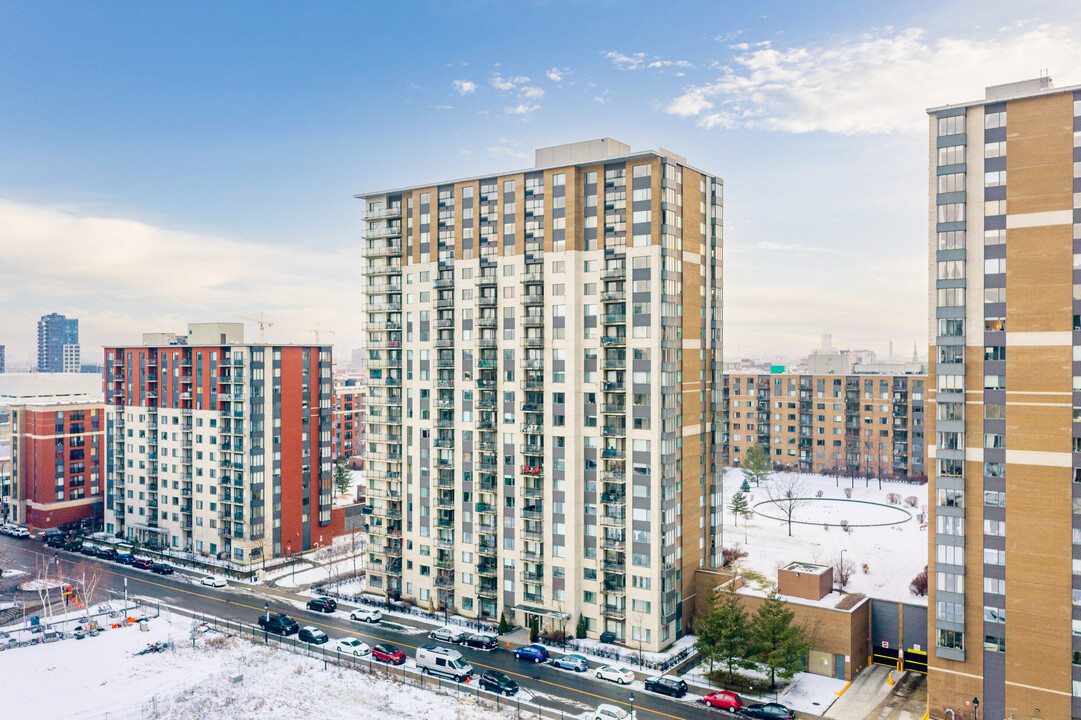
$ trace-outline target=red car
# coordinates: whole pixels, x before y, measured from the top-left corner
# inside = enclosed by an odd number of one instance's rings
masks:
[[[702,702],[708,706],[723,709],[732,712],[740,712],[743,707],[743,702],[739,695],[733,692],[727,691],[712,691],[702,698]]]
[[[388,663],[395,665],[403,665],[406,661],[406,655],[397,647],[388,643],[376,645],[371,652],[372,656],[375,660]]]

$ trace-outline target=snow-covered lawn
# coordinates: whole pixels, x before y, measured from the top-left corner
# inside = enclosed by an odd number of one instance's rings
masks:
[[[357,496],[358,488],[362,488],[365,486],[364,475],[364,471],[352,469],[350,471],[351,484],[345,493],[339,493],[336,486],[334,490],[333,504],[336,507],[354,504],[357,502]]]
[[[633,646],[633,641],[626,646],[617,646],[600,642],[594,639],[568,638],[568,648],[563,648],[557,644],[539,643],[549,649],[550,652],[561,654],[575,654],[583,656],[589,661],[592,668],[608,665],[622,665],[639,672],[638,661],[638,652]],[[684,635],[663,652],[642,651],[642,656],[648,665],[641,671],[650,674],[658,674],[654,668],[687,650],[693,654],[693,647],[697,638],[693,635]],[[598,650],[610,653],[618,653],[619,658],[605,657],[596,653]],[[649,668],[649,663],[653,663],[653,668]]]
[[[335,577],[364,571],[364,554],[360,553],[355,557],[349,557],[323,564],[325,565],[302,569],[298,566],[296,572],[282,573],[276,578],[276,584],[281,587],[294,587],[319,583],[328,583]]]
[[[926,605],[926,597],[914,597],[908,590],[909,583],[927,564],[927,531],[916,518],[918,514],[927,512],[927,485],[887,481],[868,480],[809,474],[801,475],[810,500],[795,509],[794,519],[808,524],[793,524],[791,538],[784,520],[766,518],[761,513],[777,518],[784,517],[779,508],[769,504],[758,506],[758,512],[736,522],[728,507],[732,496],[739,491],[743,480],[742,469],[734,468],[726,470],[724,481],[724,547],[741,546],[749,555],[738,563],[775,582],[777,569],[794,561],[832,565],[838,561],[843,549],[845,560],[853,562],[856,568],[847,587],[848,592],[860,592],[872,597]],[[757,488],[752,485],[747,497],[750,508],[769,499],[765,486]],[[839,524],[842,519],[854,526],[898,521],[890,526],[854,527],[847,533],[839,526],[824,527],[823,523]],[[889,504],[887,494],[916,498],[916,507]],[[777,472],[772,482],[781,482],[795,474]],[[850,489],[851,499],[863,502],[846,502],[845,488]]]
[[[97,637],[21,648],[0,653],[0,691],[6,716],[44,720],[69,718],[75,709],[84,717],[122,720],[127,718],[186,719],[288,718],[373,716],[441,720],[505,720],[508,714],[476,705],[472,685],[457,699],[453,690],[447,694],[334,666],[324,669],[324,662],[212,632],[192,636],[192,620],[176,613],[149,621],[147,633],[135,626],[106,631]],[[172,641],[173,647],[163,652],[136,656],[151,643]],[[229,677],[240,674],[243,680],[232,682]]]

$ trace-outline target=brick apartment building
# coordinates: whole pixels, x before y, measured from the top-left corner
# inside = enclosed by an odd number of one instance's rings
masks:
[[[753,444],[765,446],[775,465],[814,473],[924,479],[924,410],[925,375],[758,373],[729,372],[725,375],[723,403],[726,421],[725,449],[728,465],[740,465]]]
[[[335,382],[332,406],[333,412],[332,439],[331,447],[332,457],[336,460],[340,458],[355,459],[354,463],[363,463],[363,408],[365,387],[355,379]],[[353,465],[359,468],[363,465]]]

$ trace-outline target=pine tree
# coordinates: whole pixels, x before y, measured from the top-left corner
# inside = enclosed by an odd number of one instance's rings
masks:
[[[530,625],[530,633],[529,635],[530,643],[536,643],[539,638],[539,621],[535,616]]]
[[[335,463],[333,473],[333,485],[339,494],[346,494],[352,485],[352,480],[348,462],[345,458],[341,458]]]
[[[584,615],[580,615],[578,621],[576,628],[575,634],[576,638],[581,639],[586,638],[587,630]]]
[[[743,481],[740,487],[740,491],[744,493],[749,493],[751,489],[750,485],[746,477],[744,477]]]
[[[749,505],[746,497],[744,493],[741,491],[734,494],[729,505],[729,510],[733,515],[738,526],[738,520],[741,516],[746,515],[749,509]]]
[[[767,450],[760,445],[756,444],[750,447],[741,466],[745,477],[749,480],[753,480],[756,487],[769,480],[772,473],[772,469]]]
[[[498,634],[505,634],[511,630],[511,625],[507,619],[504,612],[501,611],[499,624],[498,625]]]
[[[812,644],[806,639],[804,627],[794,623],[794,612],[789,610],[774,588],[755,613],[751,634],[751,654],[754,660],[769,668],[770,673],[771,689],[776,686],[776,676],[788,679],[803,668],[805,656]]]
[[[715,661],[726,668],[730,682],[736,667],[746,666],[750,648],[751,628],[748,617],[737,595],[729,590],[718,594],[713,606],[706,616],[696,624],[697,641],[696,646],[701,656],[712,665]]]

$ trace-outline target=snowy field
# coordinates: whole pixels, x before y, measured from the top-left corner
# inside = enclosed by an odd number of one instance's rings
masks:
[[[333,666],[325,670],[322,662],[213,633],[198,634],[193,645],[190,618],[175,614],[149,621],[149,632],[142,632],[135,626],[105,632],[98,637],[20,648],[0,653],[0,692],[6,717],[58,720],[76,715],[91,720],[162,719],[231,719],[378,716],[432,720],[505,720],[509,715],[477,706],[471,699],[462,699]],[[136,653],[155,642],[173,641],[173,649],[137,657]],[[233,674],[244,675],[240,683],[229,681]]]
[[[769,500],[765,487],[752,487],[747,495],[749,507],[758,509],[746,519],[736,520],[728,508],[732,495],[738,492],[743,481],[742,469],[726,469],[724,484],[724,547],[741,546],[749,555],[738,563],[775,582],[777,569],[794,561],[833,565],[844,549],[844,559],[856,565],[847,589],[873,597],[925,605],[927,598],[913,596],[908,589],[909,582],[927,565],[927,531],[918,520],[918,514],[927,512],[927,485],[884,481],[862,479],[808,474],[800,476],[811,500],[796,509],[794,519],[806,524],[793,523],[790,538],[785,520],[778,507],[764,502]],[[916,506],[890,505],[886,496],[892,493],[904,498],[916,496]],[[772,482],[779,483],[796,474],[776,472]],[[837,525],[844,519],[853,526],[849,533]],[[840,600],[839,594],[825,598],[823,603]],[[852,501],[846,503],[845,488],[850,490]]]

